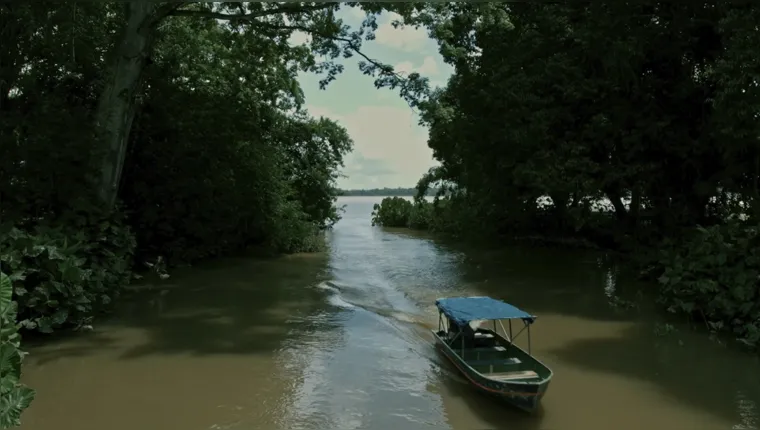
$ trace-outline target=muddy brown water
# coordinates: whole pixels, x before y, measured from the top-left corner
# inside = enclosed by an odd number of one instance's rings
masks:
[[[328,236],[329,252],[319,255],[298,255],[267,261],[241,257],[176,271],[169,280],[144,287],[144,291],[123,302],[112,320],[98,323],[91,333],[65,336],[29,348],[24,380],[39,393],[23,420],[23,430],[377,429],[508,429],[521,430],[672,429],[747,430],[760,428],[760,365],[755,357],[731,349],[684,325],[665,320],[646,305],[626,311],[609,304],[617,297],[638,297],[652,287],[631,281],[592,252],[522,248],[467,250],[420,234],[370,227],[369,215],[377,197],[344,197],[345,217]],[[433,300],[441,296],[485,294],[503,298],[539,316],[531,335],[533,351],[556,373],[540,410],[530,417],[474,390],[434,350],[429,329],[438,323]]]

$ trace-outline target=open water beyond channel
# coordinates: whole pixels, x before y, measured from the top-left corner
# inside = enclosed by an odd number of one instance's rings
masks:
[[[24,416],[23,430],[201,430],[224,429],[415,430],[424,429],[597,430],[662,429],[741,430],[760,429],[760,365],[755,357],[738,352],[672,321],[669,327],[647,304],[624,312],[609,303],[628,298],[652,288],[627,279],[597,253],[520,247],[496,250],[463,249],[417,233],[370,227],[370,211],[380,197],[347,197],[345,216],[328,235],[329,251],[319,255],[296,255],[274,260],[231,259],[173,272],[170,279],[145,288],[122,303],[112,320],[96,324],[94,331],[30,345],[23,380],[37,391],[37,398]],[[532,330],[532,351],[556,372],[540,411],[529,416],[473,390],[434,349],[429,329],[437,325],[436,298],[454,295],[489,295],[507,300],[539,316]]]

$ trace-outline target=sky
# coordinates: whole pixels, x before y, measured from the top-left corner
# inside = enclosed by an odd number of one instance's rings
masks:
[[[432,157],[432,151],[427,145],[427,128],[418,125],[419,116],[399,97],[398,92],[385,89],[375,89],[372,78],[364,75],[358,69],[358,58],[343,60],[346,69],[324,90],[319,89],[319,76],[309,73],[302,73],[299,80],[306,97],[306,107],[314,117],[323,116],[337,121],[347,130],[354,142],[354,150],[345,158],[345,167],[342,172],[347,177],[339,179],[338,186],[343,189],[414,187],[422,174],[437,163]],[[369,57],[394,66],[397,72],[411,73],[415,71],[430,79],[432,86],[443,86],[453,71],[452,67],[444,63],[438,51],[437,43],[428,36],[425,29],[403,28],[392,28],[391,21],[401,18],[397,15],[385,13],[378,20],[379,27],[374,41],[365,41],[362,50]],[[364,18],[364,12],[358,9],[345,7],[339,15],[350,27],[357,28]],[[293,36],[292,43],[299,43],[308,39],[303,33]]]

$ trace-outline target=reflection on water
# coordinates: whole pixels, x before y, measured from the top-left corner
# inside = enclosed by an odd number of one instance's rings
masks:
[[[38,390],[38,398],[25,416],[24,430],[241,429],[514,429],[518,430],[671,429],[757,430],[760,371],[757,360],[719,345],[669,320],[675,329],[663,334],[655,329],[664,322],[644,307],[624,310],[613,305],[648,293],[652,287],[630,281],[625,274],[596,253],[542,248],[473,249],[439,241],[423,233],[370,227],[369,214],[377,198],[342,198],[347,207],[344,219],[328,235],[329,252],[319,255],[299,255],[266,261],[238,258],[176,272],[169,282],[147,287],[122,304],[114,319],[96,326],[95,332],[64,337],[31,347],[24,380]],[[429,330],[438,324],[434,300],[441,296],[487,294],[510,301],[540,316],[532,331],[532,349],[556,374],[539,413],[527,415],[473,390],[434,350]]]
[[[736,400],[738,415],[741,422],[731,428],[735,430],[758,430],[758,422],[760,415],[757,409],[757,405],[756,401],[746,396],[742,391],[738,391],[736,395]]]

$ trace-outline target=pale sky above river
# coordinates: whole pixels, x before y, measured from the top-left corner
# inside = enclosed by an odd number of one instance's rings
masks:
[[[422,174],[437,163],[432,159],[432,151],[427,145],[427,129],[418,125],[418,117],[396,92],[385,89],[379,90],[374,88],[373,79],[362,74],[358,69],[358,59],[353,58],[343,61],[345,71],[323,91],[318,86],[319,77],[312,74],[302,74],[300,81],[306,95],[307,109],[316,117],[323,116],[336,120],[346,128],[354,141],[354,151],[346,157],[343,174],[347,176],[339,181],[339,186],[345,189],[395,187],[413,187]],[[396,29],[391,26],[391,22],[399,17],[394,14],[385,14],[379,18],[379,27],[376,33],[376,40],[364,42],[363,52],[372,58],[395,66],[396,71],[408,73],[415,71],[430,79],[432,86],[444,86],[452,71],[452,67],[444,63],[438,51],[437,43],[428,37],[426,30],[410,28]],[[365,14],[357,9],[349,8],[339,14],[347,24],[357,28]],[[306,40],[302,33],[293,37],[294,43]]]

